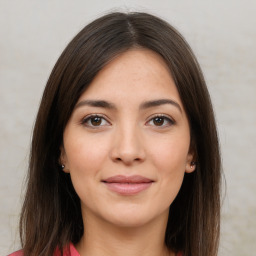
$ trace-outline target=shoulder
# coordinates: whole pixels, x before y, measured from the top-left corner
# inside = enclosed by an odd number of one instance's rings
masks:
[[[74,243],[71,243],[65,247],[63,251],[63,256],[80,256],[80,255],[73,244]],[[61,256],[60,250],[56,249],[56,252],[55,250],[54,256]]]
[[[8,255],[9,256],[23,256],[23,252],[24,251],[20,250],[18,251],[17,251]]]
[[[70,245],[70,250],[71,256],[80,256],[80,255],[73,244],[71,242]]]
[[[74,243],[71,243],[65,247],[63,251],[63,256],[80,256],[80,255],[73,244]],[[57,248],[54,254],[54,256],[61,256],[61,254],[59,250]]]
[[[68,252],[69,252],[68,250],[64,250],[64,256],[68,255],[73,256],[80,256],[80,255],[73,244],[71,242],[69,246],[70,251],[70,255]],[[14,252],[8,255],[9,256],[23,256],[23,251],[21,250]],[[60,254],[58,250],[54,253],[54,256],[60,256]]]

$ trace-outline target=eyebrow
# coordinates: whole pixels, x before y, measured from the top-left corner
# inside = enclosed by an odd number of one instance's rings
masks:
[[[168,104],[170,104],[174,106],[179,109],[179,110],[182,114],[182,109],[180,105],[175,101],[170,99],[157,99],[159,100],[154,100],[145,102],[140,105],[140,109],[145,109],[158,106]]]
[[[140,105],[139,109],[145,109],[159,106],[167,104],[170,104],[174,106],[182,113],[182,109],[180,105],[175,101],[170,99],[158,99],[156,100],[148,101],[144,102]],[[75,107],[75,109],[76,109],[83,106],[87,106],[103,108],[110,109],[114,109],[116,110],[117,108],[114,104],[104,100],[82,100],[84,101],[80,101]]]
[[[87,106],[103,108],[112,109],[116,109],[115,105],[109,102],[102,100],[85,100],[81,101],[74,107],[77,108],[84,106]]]

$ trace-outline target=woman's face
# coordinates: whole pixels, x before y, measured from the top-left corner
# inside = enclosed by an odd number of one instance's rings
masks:
[[[181,186],[185,172],[191,172],[195,168],[190,164],[194,157],[190,151],[190,132],[188,120],[175,85],[166,64],[160,56],[150,50],[142,49],[134,49],[124,53],[112,61],[100,71],[88,88],[81,96],[64,131],[61,161],[65,166],[64,171],[70,173],[74,188],[80,198],[83,216],[88,216],[120,226],[139,226],[157,220],[167,220],[169,207],[175,198]]]

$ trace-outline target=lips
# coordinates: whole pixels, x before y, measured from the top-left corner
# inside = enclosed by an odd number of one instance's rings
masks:
[[[117,176],[113,176],[103,180],[102,182],[106,185],[108,189],[119,194],[124,195],[134,195],[139,193],[147,189],[151,186],[154,181],[145,177],[137,175],[132,176],[128,176],[118,175]]]

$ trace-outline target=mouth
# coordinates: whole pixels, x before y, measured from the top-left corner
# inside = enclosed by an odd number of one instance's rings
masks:
[[[132,176],[128,176],[118,175],[117,176],[113,176],[103,180],[101,181],[105,184],[109,190],[117,193],[123,195],[134,195],[139,193],[147,189],[152,185],[154,181],[145,177],[137,175]]]

